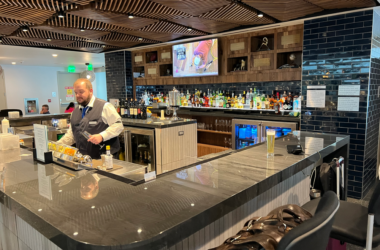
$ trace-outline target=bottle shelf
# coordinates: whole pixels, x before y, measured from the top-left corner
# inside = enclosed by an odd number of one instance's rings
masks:
[[[232,135],[232,134],[231,132],[227,132],[217,131],[211,130],[197,129],[198,132],[204,132],[208,133],[221,134],[228,135]]]

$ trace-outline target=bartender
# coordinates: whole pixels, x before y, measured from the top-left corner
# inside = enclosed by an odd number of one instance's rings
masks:
[[[87,79],[78,79],[74,84],[74,90],[77,101],[79,105],[73,110],[71,117],[71,124],[67,133],[57,142],[72,146],[76,142],[76,148],[84,155],[88,155],[95,159],[100,159],[102,154],[105,152],[105,146],[102,149],[99,144],[103,145],[110,145],[111,149],[111,154],[116,154],[120,148],[119,135],[124,129],[119,115],[113,105],[103,100],[96,98],[93,94],[93,90],[92,83]],[[92,135],[87,140],[82,133],[86,131]]]

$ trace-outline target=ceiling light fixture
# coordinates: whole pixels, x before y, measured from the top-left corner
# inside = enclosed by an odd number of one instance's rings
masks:
[[[65,12],[63,11],[57,11],[57,14],[59,18],[64,18],[65,16]]]
[[[48,43],[49,42],[53,40],[51,38],[47,38]]]
[[[105,48],[106,46],[107,45],[102,45],[102,48]]]
[[[29,27],[27,26],[23,26],[22,29],[23,32],[28,32],[29,31]]]
[[[133,14],[128,14],[128,16],[131,20],[132,19],[134,18]]]
[[[144,39],[140,37],[140,38],[137,39],[140,41],[142,41]]]
[[[1,44],[3,40],[2,39],[4,38],[0,37],[0,42]]]
[[[259,18],[261,18],[265,15],[261,12],[257,12],[259,13],[257,14]]]
[[[59,55],[55,54],[52,54],[53,57],[57,57]]]
[[[17,62],[12,62],[12,65],[15,65],[16,63]]]
[[[190,31],[193,29],[191,28],[186,29],[189,31]]]
[[[84,32],[86,30],[84,28],[80,28],[80,31]]]

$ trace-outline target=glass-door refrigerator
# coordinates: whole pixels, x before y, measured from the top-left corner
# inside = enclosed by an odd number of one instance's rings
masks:
[[[276,132],[275,137],[277,138],[286,135],[290,132],[297,130],[298,123],[294,122],[275,122],[258,120],[234,119],[232,119],[232,148],[236,150],[240,149],[257,144],[258,143],[266,141],[266,129],[274,129]]]

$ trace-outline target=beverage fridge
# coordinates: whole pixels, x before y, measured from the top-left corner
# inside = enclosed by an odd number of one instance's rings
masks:
[[[148,167],[150,163],[150,168],[148,168],[148,171],[156,171],[155,154],[155,129],[147,129],[131,127],[124,127],[124,139],[125,157],[125,161],[141,165]]]
[[[248,146],[251,146],[258,143],[266,141],[266,129],[275,129],[275,138],[277,138],[288,134],[288,133],[298,129],[298,122],[277,122],[257,120],[233,119],[232,122],[232,149],[241,149]]]

